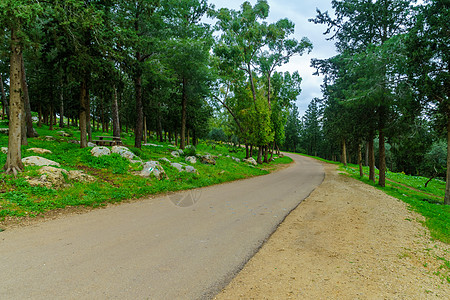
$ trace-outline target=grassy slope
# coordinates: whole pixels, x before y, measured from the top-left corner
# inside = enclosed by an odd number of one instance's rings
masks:
[[[241,148],[238,152],[230,153],[231,148],[219,145],[214,148],[204,143],[197,146],[197,153],[217,155],[224,155],[218,158],[216,166],[197,163],[193,165],[198,171],[199,175],[183,172],[179,172],[166,162],[160,161],[170,179],[158,181],[154,177],[144,178],[131,174],[143,168],[138,164],[131,164],[126,160],[115,154],[96,158],[90,154],[91,148],[80,149],[79,145],[66,142],[72,139],[79,140],[79,132],[69,129],[63,130],[74,135],[68,139],[57,136],[57,130],[51,131],[46,127],[36,129],[41,136],[54,136],[58,140],[53,142],[45,141],[40,138],[29,139],[29,145],[22,148],[22,157],[37,155],[26,149],[36,147],[52,150],[52,154],[38,155],[58,162],[65,170],[74,170],[78,169],[96,177],[97,181],[93,183],[86,183],[70,182],[71,186],[58,190],[41,187],[30,187],[25,177],[38,177],[38,167],[26,167],[25,171],[16,178],[0,172],[0,222],[7,217],[14,217],[35,216],[51,210],[73,206],[81,206],[96,207],[132,198],[136,198],[152,194],[195,188],[255,176],[267,174],[279,164],[286,164],[292,161],[289,157],[280,158],[268,165],[254,167],[242,162],[238,163],[225,156],[229,155],[243,159],[245,154]],[[163,147],[145,146],[140,149],[129,146],[130,150],[140,157],[143,161],[154,160],[164,157],[168,158],[172,162],[184,162],[184,157],[174,158],[169,154],[173,149],[166,143],[151,142],[155,144],[161,144]],[[134,145],[132,134],[124,134],[124,145]],[[0,147],[6,147],[8,137],[0,133]],[[6,161],[6,154],[0,153],[0,165],[4,165]],[[101,132],[93,132],[93,136],[105,134]]]

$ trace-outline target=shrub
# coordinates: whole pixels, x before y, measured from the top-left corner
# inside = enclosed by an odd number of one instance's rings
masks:
[[[225,133],[222,128],[213,128],[209,133],[207,138],[216,141],[227,141],[227,137]]]
[[[196,150],[195,146],[191,145],[187,145],[183,151],[183,155],[186,156],[195,156],[196,154]]]

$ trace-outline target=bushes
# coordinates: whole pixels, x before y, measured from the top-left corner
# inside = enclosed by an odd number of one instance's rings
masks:
[[[195,156],[196,154],[196,150],[195,146],[191,145],[187,145],[183,151],[183,155],[186,156]]]

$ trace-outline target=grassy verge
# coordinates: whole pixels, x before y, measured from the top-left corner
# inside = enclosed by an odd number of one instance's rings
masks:
[[[429,183],[427,187],[424,187],[429,178],[418,176],[411,176],[400,173],[386,172],[386,187],[381,187],[368,179],[369,168],[364,166],[364,177],[360,178],[358,165],[350,164],[344,167],[342,163],[326,160],[316,157],[305,155],[329,163],[339,165],[341,170],[345,171],[352,177],[375,187],[394,197],[399,199],[409,204],[410,208],[419,213],[425,217],[424,225],[429,228],[432,237],[446,243],[450,244],[450,206],[443,205],[443,199],[445,192],[445,181],[435,179]]]
[[[246,151],[223,145],[212,146],[202,142],[195,151],[200,154],[208,153],[217,156],[216,165],[209,165],[198,162],[192,165],[197,169],[198,174],[183,172],[179,172],[167,162],[159,161],[170,179],[158,181],[154,176],[146,178],[132,174],[142,169],[141,163],[132,163],[116,154],[109,156],[95,157],[90,154],[91,148],[80,149],[78,145],[68,141],[79,139],[79,131],[66,128],[62,129],[73,137],[62,137],[57,134],[58,130],[50,131],[47,126],[36,129],[41,137],[29,139],[29,146],[22,146],[22,157],[37,155],[28,149],[34,147],[48,149],[53,153],[38,155],[57,162],[66,170],[81,170],[97,179],[94,183],[83,183],[71,181],[66,178],[67,186],[61,189],[56,189],[39,186],[31,186],[26,179],[39,177],[38,171],[40,167],[26,167],[25,171],[15,178],[0,171],[0,223],[13,219],[17,220],[24,217],[34,217],[53,210],[76,206],[97,207],[121,201],[161,193],[196,188],[270,173],[277,165],[291,163],[291,159],[287,157],[280,158],[269,164],[255,167],[243,162],[236,162],[230,157],[244,158]],[[172,157],[170,153],[175,149],[167,143],[159,143],[152,140],[153,146],[144,146],[140,149],[128,146],[130,150],[144,161],[155,160],[165,157],[172,162],[185,163],[183,155],[178,158]],[[125,144],[130,145],[135,144],[132,135],[124,133],[122,137]],[[6,135],[0,134],[0,147],[6,147],[8,139]],[[6,154],[0,152],[0,165],[4,165],[6,161]],[[53,136],[56,141],[47,141],[44,136]],[[105,134],[94,131],[92,136]]]
[[[450,243],[450,207],[443,205],[443,198],[445,187],[445,182],[435,179],[425,189],[425,183],[429,178],[417,176],[410,176],[398,173],[387,172],[387,176],[386,187],[382,188],[375,183],[369,180],[366,176],[362,178],[359,177],[359,171],[355,165],[348,165],[347,167],[341,166],[341,169],[345,170],[352,177],[362,181],[384,191],[384,192],[409,204],[412,209],[425,217],[424,225],[428,227],[432,237],[446,243]],[[365,175],[369,171],[365,169]]]

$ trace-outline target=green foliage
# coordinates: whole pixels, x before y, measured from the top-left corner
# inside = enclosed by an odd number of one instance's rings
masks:
[[[170,179],[158,181],[155,177],[145,178],[132,174],[138,170],[138,166],[132,164],[126,159],[114,154],[107,156],[95,157],[91,155],[90,148],[79,149],[79,145],[65,142],[70,138],[64,138],[60,141],[48,141],[38,138],[29,138],[29,146],[25,147],[23,153],[35,155],[25,150],[31,147],[49,149],[54,153],[42,155],[47,158],[61,163],[64,170],[80,169],[97,179],[92,183],[68,182],[70,185],[60,189],[56,189],[39,186],[30,186],[26,179],[28,177],[39,177],[38,167],[26,167],[25,171],[15,178],[11,175],[0,173],[0,188],[3,192],[0,196],[0,222],[6,217],[15,217],[36,216],[47,211],[72,206],[80,206],[97,207],[131,198],[136,198],[148,195],[206,186],[219,183],[266,174],[278,164],[290,163],[288,158],[279,159],[263,167],[254,167],[243,162],[239,163],[225,156],[232,150],[234,156],[241,159],[245,157],[245,151],[227,144],[218,145],[215,149],[203,142],[196,147],[186,147],[185,151],[186,155],[205,154],[220,155],[215,166],[197,163],[195,167],[200,174],[180,172],[164,161],[160,161]],[[174,162],[184,162],[184,157],[176,158],[170,157],[170,153],[173,149],[166,143],[153,142],[163,146],[145,146],[141,149],[129,148],[144,160],[157,160],[163,157],[168,157]],[[51,135],[55,136],[55,132],[50,130],[45,126],[37,129],[40,135]],[[0,139],[0,146],[6,145],[7,139]],[[6,154],[0,153],[0,160],[5,158]]]
[[[183,151],[183,155],[186,156],[195,156],[196,154],[196,147],[192,145],[188,145],[188,147],[187,145]]]
[[[208,135],[208,139],[216,141],[220,141],[224,142],[227,141],[227,137],[223,129],[221,128],[212,128]]]
[[[301,124],[299,119],[299,115],[297,106],[293,105],[295,106],[290,110],[285,127],[285,132],[286,136],[284,146],[283,144],[284,148],[285,149],[292,152],[296,152],[297,146],[299,144],[300,140]]]
[[[422,167],[423,172],[429,176],[438,175],[436,176],[445,177],[447,158],[447,143],[441,140],[432,144],[431,148],[429,150],[425,155],[423,160]]]
[[[84,157],[84,162],[89,165],[95,168],[100,169],[106,168],[111,170],[113,174],[124,174],[128,171],[129,167],[129,163],[127,159],[120,156],[119,154],[113,153],[111,155],[107,155],[98,157],[93,156],[89,153],[86,153]]]

